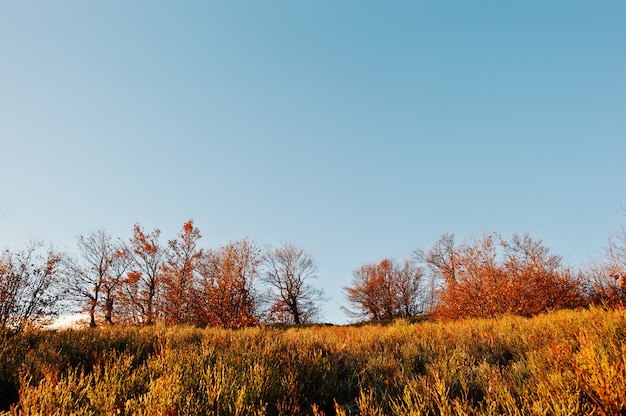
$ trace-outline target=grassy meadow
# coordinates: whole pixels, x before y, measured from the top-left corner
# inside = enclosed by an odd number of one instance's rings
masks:
[[[52,332],[32,331],[2,341],[0,348],[0,405],[4,415],[398,415],[626,415],[626,312],[622,309],[593,308],[579,311],[560,311],[529,318],[507,316],[499,319],[440,322],[416,322],[398,321],[385,325],[286,327],[254,327],[237,330],[188,327],[110,327]]]

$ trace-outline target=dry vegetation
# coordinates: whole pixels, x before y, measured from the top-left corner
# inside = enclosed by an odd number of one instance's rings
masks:
[[[416,250],[412,259],[401,262],[390,259],[356,268],[351,285],[345,288],[351,315],[366,321],[357,326],[291,326],[285,324],[314,323],[324,293],[310,284],[317,272],[311,255],[288,244],[264,253],[247,239],[211,249],[198,247],[199,232],[189,220],[176,238],[161,246],[158,229],[146,234],[138,224],[130,241],[115,240],[103,230],[78,238],[79,255],[59,254],[36,245],[18,252],[5,251],[0,258],[0,415],[501,415],[626,415],[626,230],[610,240],[606,253],[584,269],[572,270],[541,241],[526,235],[513,235],[509,240],[492,233],[459,243],[445,233],[429,250]],[[89,313],[90,328],[54,332],[33,329],[69,302]]]
[[[285,327],[258,326],[236,330],[185,326],[111,327],[53,332],[28,331],[3,340],[0,349],[0,395],[6,415],[240,415],[247,414],[270,415],[491,415],[495,414],[528,415],[626,414],[626,313],[623,308],[609,309],[594,307],[577,311],[560,311],[528,318],[515,316],[487,319],[411,323],[403,319],[386,325]]]

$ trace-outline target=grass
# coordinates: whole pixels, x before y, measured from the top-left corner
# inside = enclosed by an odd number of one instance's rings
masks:
[[[0,395],[5,415],[330,415],[587,415],[626,415],[626,314],[624,309],[592,309],[576,311],[560,311],[528,319],[508,316],[499,319],[444,322],[417,322],[399,321],[386,325],[288,327],[255,327],[238,330],[206,329],[191,327],[118,327],[50,332],[34,332],[3,340],[0,349]]]

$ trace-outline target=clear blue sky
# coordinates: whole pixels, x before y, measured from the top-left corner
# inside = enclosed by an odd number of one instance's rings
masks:
[[[574,267],[599,254],[608,236],[625,224],[626,180],[626,2],[622,1],[219,1],[0,1],[0,247],[20,248],[32,238],[53,243],[59,249],[73,250],[76,235],[103,228],[115,236],[127,238],[135,222],[162,229],[164,240],[174,237],[186,219],[192,218],[203,234],[203,247],[214,247],[246,236],[260,245],[289,241],[308,251],[317,261],[320,285],[331,299],[325,306],[325,321],[346,321],[338,306],[346,303],[340,287],[350,284],[352,269],[387,257],[406,258],[415,248],[428,248],[443,232],[453,232],[461,239],[486,232],[528,233],[543,240]]]

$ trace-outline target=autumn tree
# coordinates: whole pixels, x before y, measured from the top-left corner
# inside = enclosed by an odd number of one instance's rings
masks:
[[[196,245],[201,237],[199,230],[194,225],[192,220],[188,220],[183,226],[176,239],[170,240],[165,255],[165,260],[162,266],[162,276],[163,292],[161,309],[166,323],[171,324],[187,323],[193,321],[193,305],[194,297],[193,292],[197,266],[203,251]]]
[[[539,240],[534,240],[528,235],[520,236],[516,234],[508,241],[495,234],[488,234],[462,245],[455,245],[453,236],[445,235],[428,251],[417,252],[417,257],[426,264],[433,275],[438,279],[436,311],[439,316],[448,318],[469,317],[490,317],[508,314],[530,316],[553,309],[576,307],[582,303],[580,282],[561,263],[561,258],[553,253]]]
[[[252,243],[245,239],[240,241],[231,243],[214,250],[208,250],[203,253],[197,269],[200,276],[197,287],[194,305],[195,311],[195,319],[199,323],[229,328],[235,328],[252,325],[258,322],[258,302],[254,284],[259,274],[259,267],[262,261],[261,251]]]
[[[355,313],[355,317],[361,315],[367,316],[372,320],[379,320],[392,319],[394,314],[393,295],[391,271],[392,264],[390,260],[384,260],[379,264],[367,264],[362,266],[357,270],[353,271],[353,279],[350,286],[343,288],[347,294],[347,301],[360,312]]]
[[[284,243],[277,248],[268,250],[265,259],[265,272],[262,279],[269,289],[269,319],[280,322],[287,322],[297,324],[309,322],[319,317],[320,311],[318,303],[325,300],[323,290],[312,285],[311,281],[317,278],[317,268],[311,255],[289,243]]]
[[[83,309],[89,313],[89,323],[92,328],[96,326],[96,315],[99,311],[103,311],[107,322],[112,323],[114,304],[128,265],[128,252],[119,241],[115,241],[105,230],[99,230],[89,234],[78,236],[77,246],[78,250],[76,256],[66,256],[64,263],[68,278],[66,282],[68,291],[74,301],[81,305]]]
[[[528,234],[522,235],[514,234],[509,241],[501,240],[504,253],[502,266],[505,274],[510,283],[509,299],[506,312],[518,315],[531,316],[550,310],[576,307],[581,305],[584,301],[582,297],[582,283],[579,277],[573,274],[570,269],[563,266],[561,257],[553,253],[549,247],[545,246],[541,240],[534,240]]]
[[[388,320],[396,318],[414,316],[422,312],[422,283],[423,271],[413,260],[406,260],[403,264],[391,259],[385,259],[377,264],[366,264],[353,272],[353,279],[350,286],[344,288],[348,301],[356,311],[346,310],[350,315],[357,317],[366,317],[372,320]]]
[[[505,279],[498,266],[496,244],[494,240],[495,235],[485,235],[470,244],[461,245],[455,255],[456,262],[455,275],[446,281],[439,295],[438,303],[435,311],[439,316],[448,317],[466,316],[479,317],[489,317],[506,312],[508,299],[501,295],[511,289],[503,287],[510,283]]]
[[[19,332],[26,326],[44,321],[58,314],[58,304],[61,294],[58,286],[61,278],[59,267],[62,255],[49,248],[46,253],[41,253],[43,246],[39,243],[30,243],[26,249],[13,253],[7,249],[0,256],[0,332],[5,333],[9,331],[13,333]]]
[[[155,228],[152,232],[146,233],[139,223],[133,226],[133,234],[130,240],[129,248],[132,260],[131,269],[125,281],[123,295],[123,305],[127,311],[126,315],[135,323],[150,325],[154,324],[157,317],[157,303],[160,291],[162,270],[164,258],[164,251],[159,242],[160,230]]]

